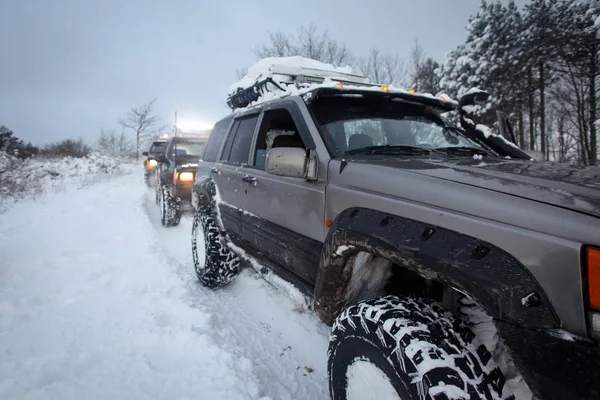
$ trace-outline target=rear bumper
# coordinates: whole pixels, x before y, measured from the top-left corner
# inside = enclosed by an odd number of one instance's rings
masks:
[[[546,400],[563,399],[575,400],[580,399],[600,399],[600,347],[586,342],[564,340],[551,335],[545,332],[526,329],[504,322],[498,321],[496,323],[502,337],[511,350],[514,359],[529,385],[539,398]]]
[[[186,201],[191,201],[192,192],[192,188],[194,183],[193,181],[184,183],[178,182],[174,187],[174,192],[173,194],[181,199],[181,200]]]

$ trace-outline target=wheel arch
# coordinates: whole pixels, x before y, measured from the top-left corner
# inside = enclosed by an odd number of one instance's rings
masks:
[[[410,271],[429,281],[437,282],[470,296],[481,305],[490,316],[521,326],[540,328],[558,328],[561,324],[543,290],[525,266],[510,254],[491,243],[441,227],[371,209],[357,207],[347,209],[337,216],[330,229],[324,242],[316,284],[314,307],[320,319],[330,326],[345,306],[356,259],[361,251],[391,261],[393,270],[400,269]]]
[[[192,188],[192,199],[191,203],[196,211],[200,206],[210,204],[214,199],[216,195],[216,189],[214,180],[211,177],[201,176],[195,183]]]

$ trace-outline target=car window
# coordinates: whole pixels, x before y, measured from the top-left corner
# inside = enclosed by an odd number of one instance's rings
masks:
[[[306,148],[299,134],[299,131],[289,111],[282,109],[265,111],[260,128],[255,149],[251,163],[253,167],[264,170],[265,166],[266,156],[267,151],[274,147],[295,147]]]
[[[232,118],[227,118],[218,122],[213,129],[209,136],[208,141],[205,146],[204,151],[202,158],[204,161],[213,162],[217,160],[218,152],[226,136],[226,131],[230,124]]]
[[[240,119],[236,120],[235,120],[231,128],[224,145],[221,153],[220,160],[222,161],[227,160],[230,154],[233,141],[238,128],[240,123]]]
[[[166,142],[156,142],[152,144],[149,150],[149,154],[152,155],[159,155],[163,154],[166,147]]]
[[[245,117],[239,120],[239,124],[234,134],[232,131],[233,138],[228,153],[230,154],[226,154],[224,149],[223,159],[230,163],[237,164],[243,164],[248,162],[249,152],[253,137],[258,117],[258,115],[254,115]]]
[[[337,98],[324,101],[317,101],[311,107],[325,140],[337,155],[353,150],[375,146],[400,145],[435,149],[442,148],[463,147],[482,148],[479,144],[472,141],[453,127],[448,125],[437,115],[423,107],[410,104],[387,101],[370,102],[366,99],[350,98]]]
[[[192,156],[198,158],[200,157],[203,151],[205,144],[200,142],[178,142],[175,146],[175,152],[177,156]]]

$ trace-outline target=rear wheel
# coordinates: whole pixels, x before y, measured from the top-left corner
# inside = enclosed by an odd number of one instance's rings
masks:
[[[196,274],[201,283],[206,286],[211,288],[223,286],[231,282],[239,274],[239,257],[228,248],[221,234],[213,214],[212,206],[207,205],[199,207],[195,215],[192,227],[192,255]]]
[[[438,305],[408,298],[387,296],[382,298],[363,301],[344,310],[334,323],[330,339],[328,367],[330,395],[333,400],[376,399],[400,399],[404,400],[423,399],[515,399],[505,383],[505,378],[485,347],[476,337],[474,333],[457,318]]]
[[[162,186],[160,192],[160,202],[159,204],[161,216],[161,222],[163,226],[167,227],[171,226],[175,226],[179,224],[181,215],[181,208],[180,199],[176,197],[171,195],[167,187]]]

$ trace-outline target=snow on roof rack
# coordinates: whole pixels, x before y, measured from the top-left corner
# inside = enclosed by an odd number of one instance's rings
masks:
[[[353,73],[349,67],[339,68],[303,57],[275,57],[262,59],[251,67],[245,77],[231,86],[227,102],[228,106],[233,109],[245,107],[254,102],[268,92],[280,91],[284,94],[289,93],[290,86],[299,89],[321,84],[327,80],[355,86],[374,86],[366,77]]]
[[[314,60],[301,57],[274,57],[261,60],[248,69],[246,76],[231,86],[227,100],[228,106],[233,110],[246,107],[257,101],[263,101],[295,93],[300,94],[309,90],[320,88],[334,88],[346,91],[353,91],[357,90],[366,91],[386,92],[397,97],[413,98],[417,101],[440,107],[446,111],[454,108],[459,104],[445,94],[433,95],[425,93],[417,93],[413,90],[404,90],[395,88],[391,86],[371,82],[368,78],[353,73],[350,67],[338,68]]]

